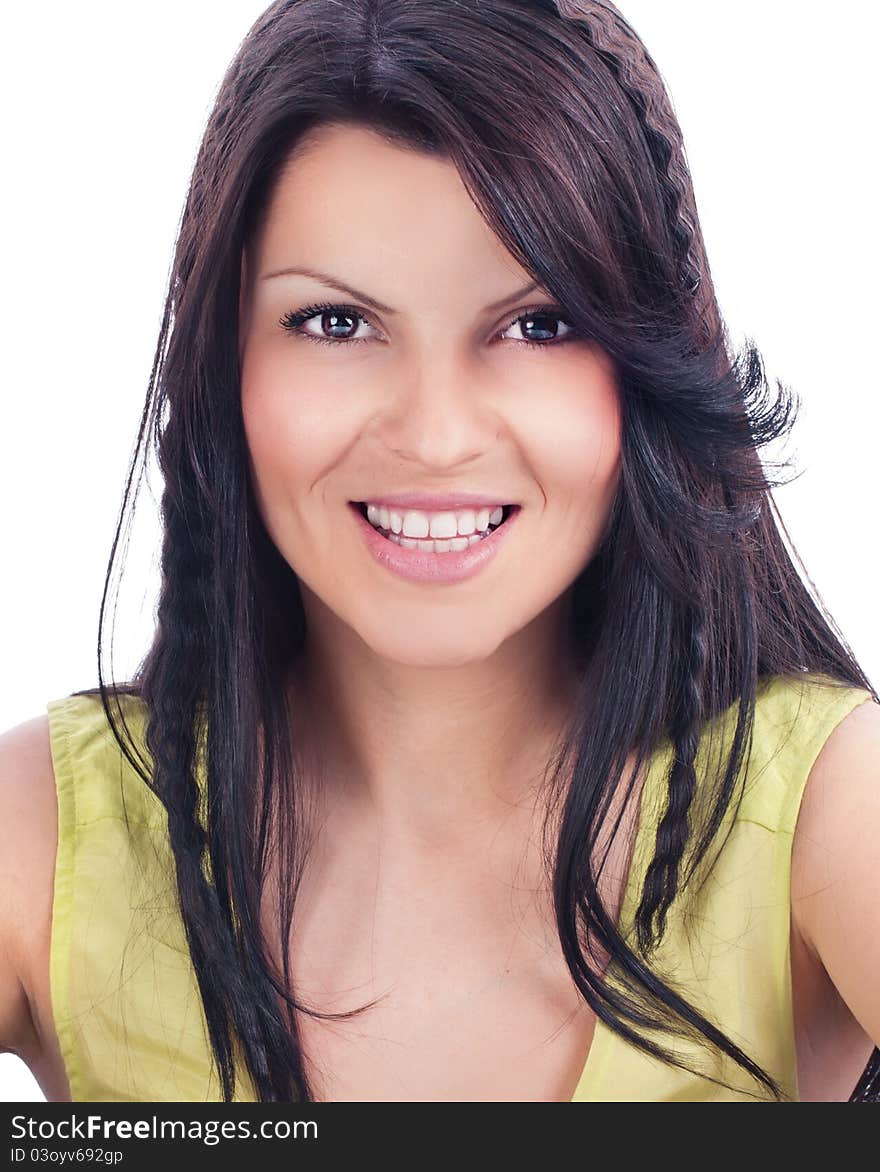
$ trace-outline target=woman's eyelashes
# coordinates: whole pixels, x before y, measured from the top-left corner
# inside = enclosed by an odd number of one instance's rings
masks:
[[[353,345],[373,340],[367,337],[344,336],[346,330],[351,330],[351,323],[362,323],[374,329],[368,317],[353,307],[345,304],[325,302],[311,305],[286,313],[279,321],[280,327],[291,335],[324,345],[337,346]],[[530,348],[545,349],[564,344],[581,336],[567,319],[561,306],[542,305],[514,317],[499,333],[503,334],[514,326],[519,326],[522,332],[536,332],[544,337],[529,337],[505,339]],[[318,317],[319,330],[342,330],[343,336],[309,332],[301,327]],[[561,334],[549,323],[562,323],[569,332]]]

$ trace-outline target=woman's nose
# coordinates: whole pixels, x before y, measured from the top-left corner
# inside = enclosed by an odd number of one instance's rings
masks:
[[[377,423],[378,432],[386,446],[399,457],[415,464],[440,469],[456,467],[483,455],[497,440],[501,424],[487,394],[476,385],[473,377],[451,367],[435,368],[401,384],[398,392],[388,399]]]

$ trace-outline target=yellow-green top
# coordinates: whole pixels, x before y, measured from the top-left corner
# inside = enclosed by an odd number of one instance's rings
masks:
[[[52,1007],[73,1101],[221,1101],[220,1082],[213,1067],[203,1009],[178,907],[165,810],[118,749],[98,696],[70,696],[47,703],[59,816],[50,958]],[[751,754],[743,799],[736,812],[737,788],[716,842],[734,825],[698,896],[687,901],[687,915],[673,902],[664,939],[649,963],[797,1099],[790,959],[790,848],[805,782],[823,744],[835,726],[871,693],[806,675],[765,680],[759,689]],[[572,1101],[732,1101],[771,1097],[733,1061],[715,1050],[659,1033],[646,1035],[689,1062],[701,1075],[674,1068],[637,1049],[598,1019],[590,1052]],[[621,912],[620,928],[633,944],[632,922],[665,800],[663,781],[672,755],[666,740],[652,756],[642,793],[636,843]],[[733,707],[706,726],[697,760],[697,776],[710,756],[729,751],[737,710]],[[141,747],[146,710],[141,701],[124,698],[126,719]],[[254,1086],[240,1065],[235,1101],[255,1101]],[[720,1087],[711,1079],[720,1079],[739,1089]]]

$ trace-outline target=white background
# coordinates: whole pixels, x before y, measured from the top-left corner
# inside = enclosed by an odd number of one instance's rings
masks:
[[[1,78],[7,172],[2,194],[6,242],[0,489],[5,551],[1,606],[4,669],[0,678],[0,730],[43,712],[46,701],[95,684],[98,609],[112,536],[152,362],[174,237],[197,145],[223,70],[264,3],[241,0],[155,0],[145,5],[47,2],[9,6],[2,21],[6,48]],[[875,55],[880,23],[874,3],[841,0],[833,6],[796,0],[750,0],[708,4],[703,0],[618,0],[664,74],[682,125],[709,257],[723,313],[736,340],[749,334],[763,351],[769,375],[792,385],[804,402],[789,449],[804,475],[774,497],[814,582],[875,685],[880,684],[880,642],[872,606],[878,567],[876,510],[878,269]],[[156,580],[155,503],[142,491],[124,582],[114,656],[117,679],[132,671],[149,641]],[[43,1099],[26,1067],[11,1054],[0,1057],[0,1100]]]

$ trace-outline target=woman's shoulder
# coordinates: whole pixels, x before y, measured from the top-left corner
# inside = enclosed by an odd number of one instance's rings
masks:
[[[47,712],[12,727],[0,735],[0,884],[0,1050],[16,1052],[27,1061],[39,1045],[42,1029],[36,993],[38,958],[48,953],[51,925],[54,869],[58,832],[56,791]]]
[[[811,766],[793,832],[791,887],[794,914],[803,940],[831,978],[850,1011],[875,1041],[880,1045],[880,1014],[877,1009],[876,977],[880,956],[877,929],[880,925],[880,899],[876,894],[876,843],[880,834],[880,707],[869,693],[856,688],[850,704],[839,703],[817,753],[811,755]]]
[[[873,698],[869,690],[811,671],[800,676],[774,676],[765,681],[759,690],[752,743],[753,761],[744,797],[746,815],[757,821],[773,821],[776,828],[788,834],[794,833],[806,787],[815,765],[830,737],[855,709]],[[773,784],[762,781],[765,775]]]
[[[45,711],[0,733],[0,882],[0,1049],[19,1051],[21,1038],[32,1027],[22,1018],[28,1007],[29,975],[49,946],[57,855],[78,828],[110,816],[151,822],[161,815],[158,801],[139,779],[113,736],[99,694],[84,691],[47,702]],[[125,695],[120,705],[137,750],[142,744],[144,709],[137,697]]]
[[[135,692],[118,692],[107,695],[108,715],[104,700],[97,689],[73,693],[47,703],[48,736],[63,835],[68,828],[85,826],[105,818],[115,818],[130,822],[155,822],[163,817],[162,807],[143,779],[152,771],[145,735],[148,708]]]
[[[813,671],[792,675],[771,675],[760,680],[757,697],[756,712],[760,718],[760,726],[765,735],[780,733],[786,741],[788,733],[796,731],[798,744],[807,752],[819,751],[833,728],[854,708],[865,701],[873,698],[869,690],[822,673]]]
[[[162,820],[162,807],[126,758],[110,727],[99,690],[91,690],[49,700],[43,713],[0,733],[0,1050],[16,1053],[54,1094],[64,1098],[59,1062],[50,981],[50,961],[55,913],[66,908],[70,894],[56,890],[74,875],[77,850],[86,843],[93,857],[101,839],[119,865],[118,843],[127,842],[134,823],[153,825]],[[146,709],[136,695],[123,693],[109,702],[118,726],[123,721],[137,761],[145,756],[143,737]],[[111,834],[111,820],[127,823]]]

